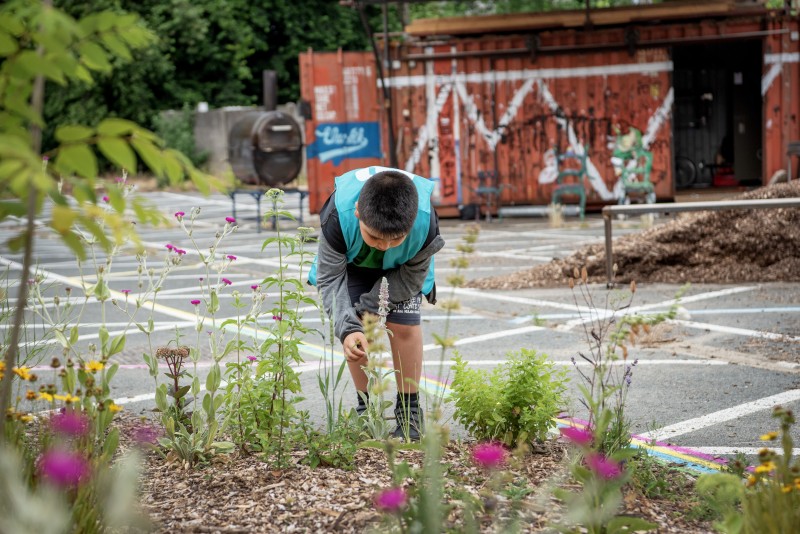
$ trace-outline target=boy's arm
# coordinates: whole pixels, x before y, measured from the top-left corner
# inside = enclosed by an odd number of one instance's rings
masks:
[[[434,254],[443,248],[445,243],[441,235],[436,235],[432,241],[412,258],[404,264],[390,271],[386,274],[389,290],[390,308],[394,308],[398,304],[415,296],[421,291],[426,278]],[[377,310],[380,287],[380,280],[378,280],[369,293],[362,294],[356,306],[358,311]]]
[[[317,272],[317,286],[322,297],[324,309],[334,322],[334,332],[337,338],[344,340],[351,332],[363,332],[363,328],[357,313],[350,300],[347,281],[347,259],[345,255],[334,250],[321,232],[318,243]]]

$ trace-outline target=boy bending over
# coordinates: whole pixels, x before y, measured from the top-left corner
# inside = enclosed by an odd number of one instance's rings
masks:
[[[398,391],[395,413],[398,424],[392,436],[402,438],[407,427],[410,440],[419,440],[423,419],[418,397],[423,355],[420,307],[422,294],[432,304],[436,303],[433,255],[445,245],[439,232],[438,218],[431,203],[434,182],[407,172],[383,167],[371,167],[354,170],[336,178],[334,191],[320,211],[321,231],[318,253],[309,275],[309,282],[319,288],[326,311],[333,321],[335,334],[341,341],[354,384],[358,392],[358,414],[366,411],[367,377],[363,369],[369,348],[361,320],[362,312],[377,313],[381,277],[388,279],[390,307],[386,322],[392,333],[390,341]]]

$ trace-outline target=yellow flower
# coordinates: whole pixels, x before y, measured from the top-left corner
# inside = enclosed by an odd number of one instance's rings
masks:
[[[757,480],[758,480],[756,476],[750,475],[747,480],[747,487],[751,487],[756,484]]]
[[[793,489],[794,488],[790,485],[783,485],[781,489],[783,493],[788,493],[792,491]]]
[[[26,393],[26,400],[27,400],[31,401],[36,399],[37,395],[36,392],[35,392],[31,390],[27,390]]]
[[[33,416],[29,415],[30,414],[26,414],[24,415],[20,415],[18,418],[21,422],[26,423],[27,423],[33,420]]]
[[[38,400],[44,400],[48,402],[53,402],[54,400],[54,396],[48,393],[44,392],[39,392],[38,396]]]
[[[31,376],[30,369],[24,366],[20,367],[14,367],[12,371],[24,381],[30,380]]]
[[[778,431],[772,431],[760,436],[760,440],[765,441],[771,441],[777,439],[778,435]]]
[[[755,472],[759,474],[762,473],[768,473],[775,470],[775,466],[774,462],[770,461],[758,466],[755,468]]]
[[[101,362],[94,360],[93,360],[86,364],[86,370],[93,372],[100,371],[104,368],[104,364]]]
[[[124,409],[120,406],[112,402],[108,407],[108,408],[112,413],[116,413],[123,410]]]
[[[80,401],[80,397],[75,396],[68,394],[64,394],[66,395],[53,395],[53,398],[66,402],[67,404],[79,402]]]

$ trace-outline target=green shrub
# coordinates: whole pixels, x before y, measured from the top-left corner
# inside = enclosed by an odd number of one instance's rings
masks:
[[[198,151],[195,141],[194,132],[194,119],[193,110],[187,105],[180,111],[167,112],[157,115],[154,120],[155,128],[157,135],[164,140],[165,145],[169,148],[175,149],[186,155],[195,167],[200,167],[207,162],[210,154],[206,151]]]
[[[511,353],[508,361],[490,372],[471,369],[460,356],[456,356],[454,369],[455,375],[452,384],[452,399],[456,405],[455,417],[478,440],[497,440],[509,446],[522,442],[543,441],[562,405],[562,398],[565,388],[566,377],[563,369],[554,369],[554,364],[542,353],[531,350],[522,349],[519,353]]]

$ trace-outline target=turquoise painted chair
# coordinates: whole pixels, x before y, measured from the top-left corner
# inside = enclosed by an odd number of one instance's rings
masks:
[[[555,204],[563,204],[561,196],[568,195],[578,196],[580,214],[580,218],[583,222],[585,216],[586,196],[584,181],[587,176],[587,161],[588,155],[585,147],[582,154],[569,150],[563,153],[559,152],[557,147],[554,147],[556,166],[558,173],[556,181],[557,184],[552,193],[552,197],[551,202]],[[572,161],[576,163],[568,167],[564,163]]]

